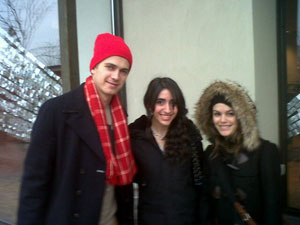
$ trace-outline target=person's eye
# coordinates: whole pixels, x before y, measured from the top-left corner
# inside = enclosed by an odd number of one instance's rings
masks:
[[[173,99],[171,102],[172,107],[175,107],[177,104]]]
[[[221,114],[218,112],[213,112],[213,116],[216,117],[220,116]]]
[[[228,116],[233,117],[235,116],[235,113],[232,111],[231,111],[227,113]]]
[[[113,70],[115,68],[111,65],[106,65],[105,67],[109,70]]]
[[[121,73],[125,75],[128,75],[129,74],[129,70],[125,69],[120,71],[122,72]]]
[[[161,105],[163,105],[164,101],[160,99],[159,98],[156,102],[156,104]]]

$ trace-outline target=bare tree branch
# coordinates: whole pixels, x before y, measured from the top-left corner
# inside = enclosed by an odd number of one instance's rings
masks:
[[[55,2],[50,2],[46,0],[27,0],[23,2],[16,0],[1,0],[0,2],[3,6],[3,10],[0,11],[0,26],[4,29],[10,34],[13,34],[21,43],[25,48],[29,45],[38,25],[42,22],[43,18],[47,13],[47,12],[53,8]]]

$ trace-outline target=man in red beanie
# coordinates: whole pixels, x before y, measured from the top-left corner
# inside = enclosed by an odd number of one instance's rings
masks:
[[[49,100],[42,105],[32,131],[31,140],[25,162],[21,188],[17,225],[99,225],[132,224],[121,220],[117,216],[118,212],[123,210],[121,204],[117,204],[122,194],[118,192],[119,187],[125,187],[131,183],[136,171],[135,163],[132,155],[126,117],[117,92],[122,88],[130,71],[132,63],[132,53],[122,38],[106,33],[98,35],[95,42],[93,58],[90,63],[91,74],[82,85],[63,95]]]

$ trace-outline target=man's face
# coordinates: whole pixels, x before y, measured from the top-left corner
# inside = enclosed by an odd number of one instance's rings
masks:
[[[100,97],[105,103],[110,102],[111,98],[121,89],[124,84],[129,73],[130,67],[129,62],[125,58],[118,56],[112,56],[107,58],[102,61],[91,70],[92,76],[98,93]]]

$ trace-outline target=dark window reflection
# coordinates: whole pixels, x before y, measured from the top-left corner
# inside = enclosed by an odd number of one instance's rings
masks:
[[[30,137],[32,126],[35,120],[40,106],[48,99],[62,94],[62,87],[60,75],[60,58],[57,7],[57,0],[0,0],[0,221],[6,221],[13,224],[16,220],[16,212],[17,208],[20,179],[22,172],[23,163]]]
[[[287,23],[286,26],[286,36],[287,44],[286,48],[287,64],[287,71],[288,91],[287,89],[288,103],[287,109],[288,115],[288,132],[289,142],[287,156],[287,201],[288,207],[300,209],[300,59],[300,24],[299,20],[300,16],[299,5],[298,1],[286,1],[286,10]]]

